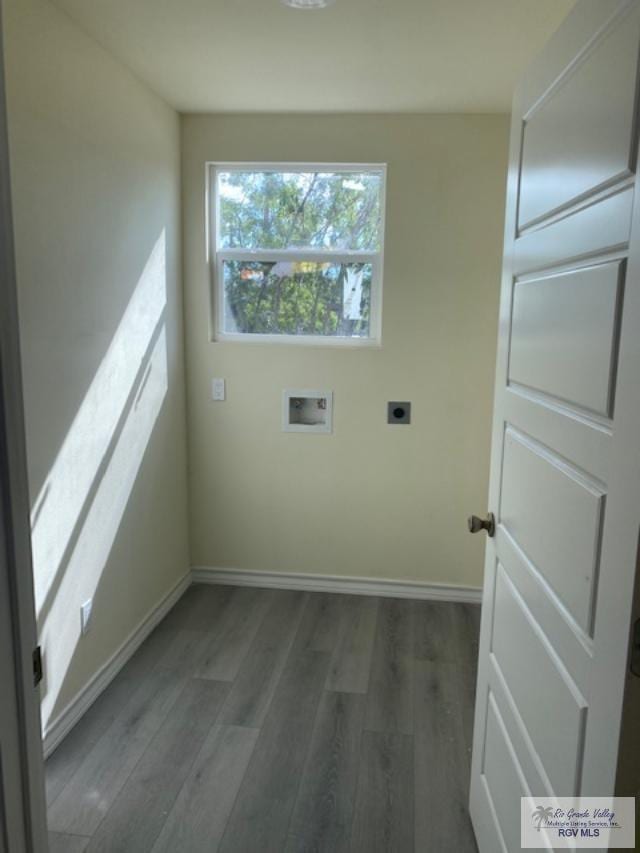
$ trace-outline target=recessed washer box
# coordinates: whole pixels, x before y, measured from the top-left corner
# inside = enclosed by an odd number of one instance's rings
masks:
[[[326,390],[285,389],[283,393],[283,431],[290,432],[313,433],[332,433],[333,392]]]

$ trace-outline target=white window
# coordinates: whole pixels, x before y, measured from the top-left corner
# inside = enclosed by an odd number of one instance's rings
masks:
[[[323,344],[370,345],[380,342],[385,178],[385,165],[215,164],[211,167],[212,228],[215,338],[219,340],[268,341]]]

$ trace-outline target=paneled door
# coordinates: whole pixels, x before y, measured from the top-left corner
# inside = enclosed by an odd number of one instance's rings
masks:
[[[520,796],[606,796],[614,793],[622,703],[628,664],[631,610],[640,528],[640,200],[637,185],[638,58],[640,46],[640,0],[580,0],[524,79],[515,96],[512,122],[489,501],[496,523],[494,537],[487,540],[479,673],[473,751],[470,808],[480,853],[520,851]]]

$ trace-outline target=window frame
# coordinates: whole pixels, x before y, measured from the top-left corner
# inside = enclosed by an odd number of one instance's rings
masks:
[[[210,274],[210,316],[209,329],[211,342],[230,342],[303,345],[308,346],[364,348],[380,347],[382,338],[382,302],[384,257],[387,163],[373,163],[209,161],[206,166],[207,261]],[[355,250],[347,251],[333,249],[321,251],[300,249],[270,250],[219,249],[219,199],[216,189],[218,171],[322,172],[347,173],[362,171],[378,172],[381,176],[380,203],[381,207],[380,230],[380,249],[376,252]],[[223,263],[228,260],[265,261],[294,261],[350,263],[358,262],[371,264],[372,270],[369,337],[343,337],[303,334],[299,335],[228,332],[223,330],[224,306],[224,286]]]

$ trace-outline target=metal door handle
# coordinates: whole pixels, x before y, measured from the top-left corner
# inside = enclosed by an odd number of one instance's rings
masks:
[[[489,537],[493,537],[495,533],[495,518],[493,513],[488,513],[487,517],[484,520],[474,514],[468,518],[468,528],[470,533],[476,533],[485,529]]]

